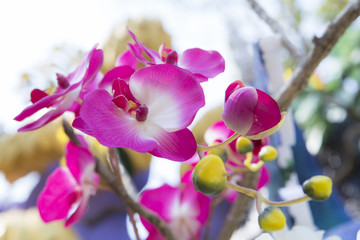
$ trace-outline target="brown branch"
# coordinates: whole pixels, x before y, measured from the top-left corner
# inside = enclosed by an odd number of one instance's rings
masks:
[[[234,231],[239,227],[240,227],[244,220],[252,200],[252,198],[238,192],[238,195],[235,201],[232,205],[228,213],[224,224],[218,237],[219,240],[225,240],[230,239]],[[248,172],[243,174],[243,180],[241,181],[241,185],[252,189],[256,187],[258,180],[259,172]]]
[[[304,54],[299,51],[288,38],[279,24],[279,23],[269,16],[267,12],[258,4],[256,0],[247,0],[251,7],[254,11],[262,20],[268,24],[268,25],[272,30],[274,32],[280,35],[282,42],[284,46],[295,60],[299,64],[304,57]]]
[[[157,227],[158,229],[163,235],[166,239],[171,240],[176,240],[173,234],[165,222],[156,215],[151,212],[139,204],[134,200],[131,197],[127,192],[123,184],[119,183],[119,177],[113,173],[102,161],[95,157],[96,163],[96,170],[99,174],[105,181],[113,190],[121,200],[123,200],[124,204],[135,212],[139,214],[143,217],[150,223]],[[71,142],[75,145],[81,145],[80,141],[75,134],[72,128],[67,121],[64,120],[63,123],[64,130]]]
[[[351,23],[359,16],[360,12],[360,4],[359,0],[354,3],[347,6],[337,17],[334,21],[330,23],[324,33],[320,38],[314,37],[313,42],[314,46],[302,63],[295,70],[289,82],[281,92],[277,100],[281,111],[287,110],[290,105],[295,98],[306,88],[308,81],[311,75],[315,69],[319,64],[329,53],[338,40],[344,33]]]

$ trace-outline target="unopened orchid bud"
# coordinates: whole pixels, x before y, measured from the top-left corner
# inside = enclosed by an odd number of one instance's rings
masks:
[[[192,177],[194,186],[196,190],[202,193],[207,195],[214,196],[220,194],[226,186],[227,178],[227,173],[224,164],[222,160],[219,156],[212,154],[207,155],[198,162],[193,172],[193,176]]]
[[[323,201],[329,198],[332,192],[332,181],[329,177],[321,175],[317,175],[310,178],[303,183],[303,192],[313,200],[319,201]]]
[[[226,95],[224,109],[222,113],[222,117],[227,127],[240,134],[254,140],[260,139],[271,135],[277,131],[282,126],[285,114],[285,112],[281,113],[277,102],[270,96],[261,90],[251,87],[242,87],[238,84],[231,84],[226,91]]]
[[[277,158],[278,154],[276,148],[272,146],[268,145],[263,147],[262,147],[259,153],[259,157],[262,161],[266,162],[273,161]]]
[[[258,221],[260,228],[264,230],[265,231],[271,232],[280,230],[284,228],[286,224],[286,218],[282,211],[278,208],[274,207],[267,207],[260,213],[258,217]]]
[[[245,154],[252,151],[254,147],[253,142],[249,139],[245,137],[238,137],[236,141],[236,151],[241,154]]]

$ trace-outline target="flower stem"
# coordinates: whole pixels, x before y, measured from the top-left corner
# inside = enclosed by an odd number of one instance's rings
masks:
[[[256,198],[257,191],[256,191],[252,189],[237,185],[233,184],[234,183],[227,182],[226,185],[226,187],[228,187],[237,191],[244,194],[254,198]]]
[[[299,203],[311,200],[311,198],[306,195],[302,196],[302,197],[287,201],[282,201],[274,202],[276,201],[271,201],[267,199],[262,196],[260,196],[263,203],[264,203],[271,206],[281,207],[288,206]]]
[[[234,133],[234,134],[224,141],[220,143],[214,145],[208,146],[198,145],[198,150],[206,151],[210,151],[209,150],[224,146],[230,143],[236,139],[236,138],[240,136],[240,134],[238,133]]]

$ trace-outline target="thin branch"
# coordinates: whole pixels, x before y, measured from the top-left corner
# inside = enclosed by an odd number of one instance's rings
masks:
[[[337,17],[334,21],[330,23],[324,33],[320,38],[314,37],[313,42],[314,46],[305,59],[295,70],[290,80],[285,88],[281,91],[277,100],[281,111],[287,110],[290,105],[295,98],[306,88],[308,81],[311,75],[315,69],[319,64],[329,53],[338,40],[344,33],[349,26],[360,14],[360,4],[359,0],[354,3],[347,6]]]
[[[280,35],[282,42],[284,46],[295,60],[298,63],[302,62],[301,61],[304,57],[304,53],[300,52],[298,48],[290,41],[279,24],[279,23],[269,16],[267,12],[258,4],[256,0],[247,0],[251,7],[262,20],[267,23],[272,30],[274,32]]]
[[[218,237],[219,240],[225,240],[230,239],[234,231],[242,224],[250,205],[253,198],[246,196],[239,192],[235,201],[232,205],[226,217],[225,222]],[[259,173],[248,172],[243,174],[243,180],[241,181],[241,185],[250,188],[255,188],[258,180]]]

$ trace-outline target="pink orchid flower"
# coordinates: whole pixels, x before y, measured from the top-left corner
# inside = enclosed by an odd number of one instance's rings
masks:
[[[48,178],[45,186],[38,198],[37,205],[40,215],[44,222],[50,222],[56,220],[65,220],[65,226],[69,226],[80,220],[86,210],[90,196],[95,193],[96,189],[94,186],[98,185],[100,181],[100,177],[95,171],[95,160],[90,152],[86,143],[82,137],[78,136],[83,144],[82,146],[77,146],[69,142],[66,148],[66,167],[58,167]]]
[[[153,50],[148,48],[142,43],[138,40],[136,36],[129,29],[128,31],[129,33],[133,40],[134,40],[135,44],[129,44],[130,49],[133,55],[137,58],[139,62],[143,63],[145,66],[149,66],[157,64],[174,64],[181,68],[185,69],[191,72],[197,78],[199,82],[207,81],[209,77],[210,79],[216,76],[220,73],[224,72],[225,68],[225,62],[222,56],[216,51],[209,51],[203,50],[199,48],[194,48],[185,50],[179,58],[177,52],[169,48],[165,48],[164,44],[160,45],[159,53]],[[128,53],[126,53],[120,57],[122,65],[135,65],[133,58],[128,55]],[[149,60],[142,56],[142,50],[151,59]]]
[[[129,82],[115,78],[113,85],[113,97],[105,89],[97,89],[86,96],[80,110],[80,116],[73,121],[73,127],[93,136],[102,144],[108,147],[114,147],[129,148],[139,152],[148,152],[156,156],[176,161],[184,161],[190,158],[195,154],[197,147],[195,139],[191,131],[187,128],[193,120],[197,112],[205,103],[203,89],[193,75],[186,71],[173,65],[163,64],[140,69],[131,76]]]
[[[191,182],[191,172],[188,172],[186,176],[184,176],[179,187],[175,187],[165,184],[158,188],[146,190],[142,192],[139,198],[140,204],[153,211],[166,222],[178,240],[184,240],[199,239],[203,228],[209,216],[211,199],[208,196],[196,191]],[[142,218],[141,219],[142,223],[149,233],[147,240],[158,240],[165,239],[159,231],[152,225]]]
[[[271,135],[277,131],[282,125],[286,112],[281,113],[277,102],[270,96],[261,90],[251,87],[245,87],[240,80],[233,83],[226,89],[224,109],[222,113],[222,117],[227,127],[238,133],[251,139],[261,139]]]
[[[207,129],[204,135],[205,142],[210,145],[216,142],[223,142],[235,133],[235,132],[228,128],[223,121],[218,121],[211,126]],[[237,152],[236,149],[236,139],[230,143],[229,146],[231,153],[232,158],[228,158],[226,162],[230,165],[236,167],[244,167],[243,164],[238,163],[243,163],[246,158],[246,156]],[[269,139],[267,138],[257,140],[252,140],[254,147],[252,152],[253,156],[252,163],[256,163],[260,160],[259,157],[259,153],[262,147],[269,144]],[[260,170],[259,179],[256,188],[257,190],[265,186],[269,183],[270,179],[270,175],[268,170],[266,166],[262,166]],[[236,191],[231,189],[227,189],[226,199],[233,203],[237,195]],[[239,173],[239,174],[233,176],[237,179],[235,180],[241,180],[243,174]],[[227,172],[232,172],[232,169],[227,168]],[[231,159],[235,157],[237,159]]]
[[[60,74],[57,74],[58,86],[54,93],[50,94],[38,89],[34,89],[31,93],[31,100],[33,104],[27,107],[18,115],[14,119],[18,121],[21,121],[42,109],[53,107],[37,120],[26,125],[17,130],[20,132],[33,130],[41,127],[52,121],[63,114],[66,111],[77,112],[80,106],[78,99],[82,99],[86,93],[96,88],[97,86],[96,82],[100,79],[101,75],[99,71],[103,61],[103,54],[102,50],[98,50],[95,46],[92,50],[83,57],[78,67],[70,74],[66,77]]]

